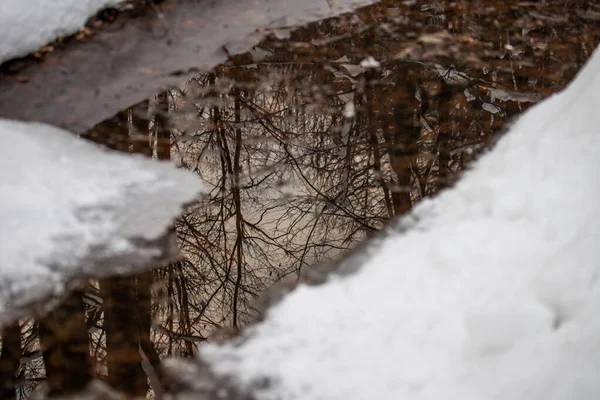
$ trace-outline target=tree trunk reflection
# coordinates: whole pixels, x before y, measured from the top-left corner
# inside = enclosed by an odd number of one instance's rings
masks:
[[[275,284],[319,281],[309,273],[314,265],[332,265],[351,248],[412,208],[417,202],[451,185],[461,171],[497,140],[508,120],[566,84],[600,41],[600,27],[557,2],[511,4],[510,13],[499,3],[453,2],[444,9],[391,0],[345,15],[294,29],[285,40],[271,35],[246,53],[231,56],[228,61],[177,88],[171,88],[122,112],[87,131],[83,136],[114,149],[171,161],[198,174],[206,183],[207,194],[200,204],[188,206],[173,227],[182,252],[179,261],[147,272],[90,282],[83,296],[72,297],[39,324],[49,385],[56,393],[88,382],[92,372],[128,395],[145,396],[151,388],[158,395],[169,390],[161,372],[161,359],[168,356],[193,357],[197,347],[211,335],[235,333],[264,312],[254,300]],[[13,382],[16,340],[0,358],[2,382]],[[35,330],[29,323],[21,336],[23,352],[33,359]],[[18,367],[20,373],[34,381],[44,374]],[[72,383],[58,370],[77,367]],[[68,363],[55,354],[73,354]],[[94,366],[83,356],[90,350]],[[68,326],[81,332],[62,332]]]

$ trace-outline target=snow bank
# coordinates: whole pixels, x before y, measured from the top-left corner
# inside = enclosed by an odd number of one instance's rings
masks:
[[[364,255],[360,271],[344,277],[333,277],[322,286],[301,286],[269,311],[265,321],[247,331],[242,343],[205,346],[200,352],[218,375],[231,378],[246,390],[252,390],[258,399],[348,400],[381,399],[477,400],[488,399],[534,400],[600,399],[600,201],[600,178],[600,53],[597,49],[591,60],[569,88],[530,109],[488,155],[482,158],[457,186],[434,199],[422,203]]]
[[[0,150],[0,260],[0,321],[19,313],[21,307],[62,291],[67,281],[82,276],[102,276],[155,263],[169,252],[164,236],[169,225],[180,213],[182,204],[192,201],[202,189],[200,180],[190,172],[176,169],[170,164],[104,150],[57,128],[42,124],[24,123],[0,119],[0,136],[4,140]],[[169,257],[174,252],[171,247]]]
[[[215,50],[205,51],[205,57],[211,59],[207,64],[216,64],[222,61],[213,51],[219,53],[224,45],[232,53],[248,51],[250,44],[255,44],[268,32],[284,35],[289,32],[290,28],[353,10],[362,6],[372,4],[377,0],[303,0],[263,0],[248,2],[244,1],[230,2],[225,1],[198,2],[198,7],[206,7],[212,22],[197,27],[199,38],[206,34],[215,45],[208,47]],[[88,18],[103,8],[125,2],[122,0],[0,0],[0,63],[13,58],[27,55],[59,37],[74,33],[81,29]],[[245,19],[244,23],[231,24],[232,21],[239,21]]]
[[[0,5],[0,63],[16,57],[24,56],[37,50],[43,46],[59,37],[74,33],[83,27],[87,19],[101,9],[121,2],[121,0],[1,0]]]

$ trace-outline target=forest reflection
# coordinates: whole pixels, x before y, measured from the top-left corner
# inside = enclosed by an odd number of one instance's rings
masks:
[[[30,396],[41,381],[52,394],[80,389],[95,376],[105,379],[113,387],[132,396],[146,396],[151,387],[158,395],[169,388],[160,368],[161,359],[172,356],[189,358],[211,334],[227,335],[261,316],[255,298],[277,283],[295,284],[311,266],[330,263],[423,199],[449,186],[468,165],[492,144],[513,117],[567,84],[600,41],[599,10],[594,1],[550,1],[543,3],[489,2],[436,2],[386,1],[355,13],[314,23],[292,31],[278,31],[246,53],[230,56],[228,61],[186,83],[123,111],[82,135],[112,148],[174,162],[202,176],[208,192],[200,204],[190,205],[174,226],[181,250],[181,260],[139,275],[93,281],[69,296],[59,308],[42,319],[21,322],[21,352],[19,365],[1,360],[3,374],[17,367],[17,385],[5,387],[5,398]],[[13,325],[3,330],[4,343],[20,335]]]

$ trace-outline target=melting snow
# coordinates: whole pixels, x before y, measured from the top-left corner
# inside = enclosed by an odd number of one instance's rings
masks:
[[[133,268],[154,265],[166,252],[173,256],[161,241],[173,219],[180,213],[182,204],[194,200],[202,188],[200,180],[191,173],[176,169],[170,164],[104,150],[57,128],[42,124],[25,123],[0,119],[0,132],[4,145],[0,147],[0,217],[2,221],[0,228],[0,318],[4,320],[18,314],[23,306],[61,292],[68,281],[81,276],[101,276]]]
[[[122,0],[2,0],[0,4],[0,63],[12,58],[24,56],[36,50],[59,37],[74,33],[81,29],[89,17],[102,8],[119,3]]]
[[[323,286],[301,286],[269,311],[264,322],[248,330],[242,343],[205,346],[201,352],[219,376],[227,376],[260,399],[346,400],[381,399],[475,400],[490,399],[533,400],[600,399],[600,248],[600,179],[596,178],[600,167],[600,51],[596,51],[588,65],[565,91],[531,108],[499,143],[452,189],[419,205],[376,243],[348,263],[362,262],[361,270],[349,276],[333,277]]]

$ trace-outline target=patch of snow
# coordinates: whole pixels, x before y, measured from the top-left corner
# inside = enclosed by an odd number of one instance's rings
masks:
[[[159,242],[167,232],[167,228],[180,213],[182,205],[195,199],[203,188],[200,179],[189,172],[177,169],[171,164],[105,150],[57,128],[42,124],[26,123],[0,119],[0,133],[5,145],[0,147],[0,255],[0,319],[4,320],[19,312],[19,308],[62,292],[67,281],[83,276],[102,276],[134,268],[154,266],[168,250]]]
[[[219,376],[231,378],[239,387],[253,392],[257,399],[350,400],[374,399],[549,400],[590,400],[600,398],[600,247],[600,180],[597,176],[600,166],[600,50],[596,50],[586,67],[566,90],[530,108],[490,153],[480,159],[455,187],[423,202],[371,246],[347,261],[346,268],[362,264],[356,273],[332,277],[322,286],[300,286],[268,311],[265,321],[247,330],[241,340],[229,344],[203,346],[201,355]]]
[[[380,63],[371,56],[370,56],[365,59],[361,61],[360,66],[366,69],[373,68],[378,68],[380,67]]]
[[[87,19],[101,9],[121,2],[123,0],[1,0],[0,5],[0,63],[16,57],[24,56],[35,51],[59,37],[75,33],[83,27]]]
[[[499,100],[504,102],[507,101],[517,101],[523,103],[531,102],[532,103],[538,103],[541,99],[541,95],[537,93],[531,93],[515,92],[509,91],[499,88],[489,88],[488,90],[490,94],[491,101]]]
[[[355,77],[359,75],[364,72],[365,69],[361,66],[360,65],[348,64],[341,64],[342,67],[347,71],[350,76]]]
[[[291,38],[292,29],[288,28],[279,28],[274,30],[273,29],[272,33],[276,38],[282,40],[286,40]]]
[[[348,57],[345,55],[341,57],[336,60],[334,60],[334,62],[339,63],[348,63],[349,61]]]
[[[443,78],[446,83],[451,85],[458,84],[466,84],[470,81],[468,75],[453,68],[445,68],[437,63],[435,66],[435,70],[441,78]]]
[[[465,89],[464,92],[464,94],[468,102],[474,101],[476,98],[476,96],[471,93],[468,89]]]
[[[343,114],[345,118],[352,118],[355,116],[356,112],[354,103],[351,101],[346,103],[343,112]]]
[[[265,60],[268,57],[273,55],[274,54],[270,51],[257,46],[256,46],[249,50],[249,52],[255,62],[261,62]]]
[[[487,111],[493,114],[496,114],[500,112],[501,111],[500,108],[493,104],[485,102],[485,103],[482,104],[482,108]]]

